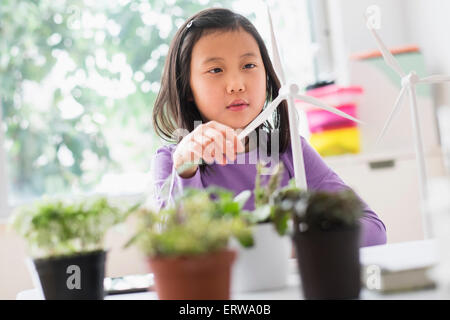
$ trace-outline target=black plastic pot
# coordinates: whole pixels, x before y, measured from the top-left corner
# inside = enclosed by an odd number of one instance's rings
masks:
[[[358,299],[361,286],[360,273],[359,248],[359,228],[353,228],[344,230],[332,231],[310,231],[295,233],[293,237],[296,249],[298,266],[301,278],[302,289],[305,299]]]
[[[106,255],[106,251],[92,251],[94,252],[83,253],[67,256],[54,257],[34,260],[34,264],[38,273],[45,298],[48,300],[100,300],[104,299],[104,288],[103,284],[104,280]]]

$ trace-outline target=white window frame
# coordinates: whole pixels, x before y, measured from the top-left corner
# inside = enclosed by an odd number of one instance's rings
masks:
[[[314,70],[316,81],[330,80],[329,77],[334,75],[333,70],[332,55],[331,46],[329,16],[326,0],[307,0],[307,4],[309,12],[308,14],[310,23],[311,37],[312,43],[318,45],[319,50],[314,58]]]

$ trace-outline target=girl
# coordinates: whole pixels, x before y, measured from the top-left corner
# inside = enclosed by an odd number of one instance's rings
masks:
[[[163,72],[160,90],[153,109],[153,124],[158,135],[164,139],[175,143],[159,148],[152,161],[152,180],[154,184],[155,198],[160,207],[167,203],[164,194],[172,198],[177,190],[181,192],[186,187],[205,188],[213,184],[231,190],[236,194],[244,190],[253,190],[256,173],[256,161],[266,161],[259,151],[267,150],[271,163],[278,160],[283,162],[285,169],[281,185],[285,186],[294,175],[287,109],[285,101],[275,111],[272,119],[263,124],[250,136],[257,139],[247,139],[243,144],[237,137],[238,132],[248,125],[278,93],[280,86],[264,43],[258,32],[248,19],[227,9],[214,8],[201,11],[186,21],[177,32],[171,44]],[[348,187],[324,162],[319,155],[302,136],[301,140],[308,188],[315,190],[337,191]],[[361,219],[362,233],[361,246],[384,244],[386,240],[385,225],[363,200],[365,214]],[[255,208],[253,194],[244,207],[247,211]]]

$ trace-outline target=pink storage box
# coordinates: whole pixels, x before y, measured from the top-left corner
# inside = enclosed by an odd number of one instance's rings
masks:
[[[359,102],[359,96],[363,93],[363,89],[359,86],[355,86],[341,87],[333,84],[318,88],[309,90],[305,93],[308,95],[319,99],[333,107],[338,107],[344,105],[353,105],[357,106]],[[318,109],[317,108],[307,103],[297,100],[296,102],[306,107],[306,110]]]
[[[339,116],[333,113],[320,109],[311,109],[306,112],[310,133],[314,133],[321,132],[327,130],[349,127],[355,127],[358,125],[356,123],[348,119]],[[348,104],[346,105],[342,105],[336,108],[345,113],[351,116],[356,118],[356,104]]]

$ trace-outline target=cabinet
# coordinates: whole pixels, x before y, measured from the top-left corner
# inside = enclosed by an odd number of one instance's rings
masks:
[[[323,158],[327,165],[335,171],[354,191],[358,193],[381,219],[386,226],[388,243],[417,240],[424,239],[422,216],[420,205],[417,163],[413,152],[399,152],[374,155],[347,155]],[[440,149],[436,148],[427,152],[426,161],[428,178],[431,179],[445,174],[445,169]]]

